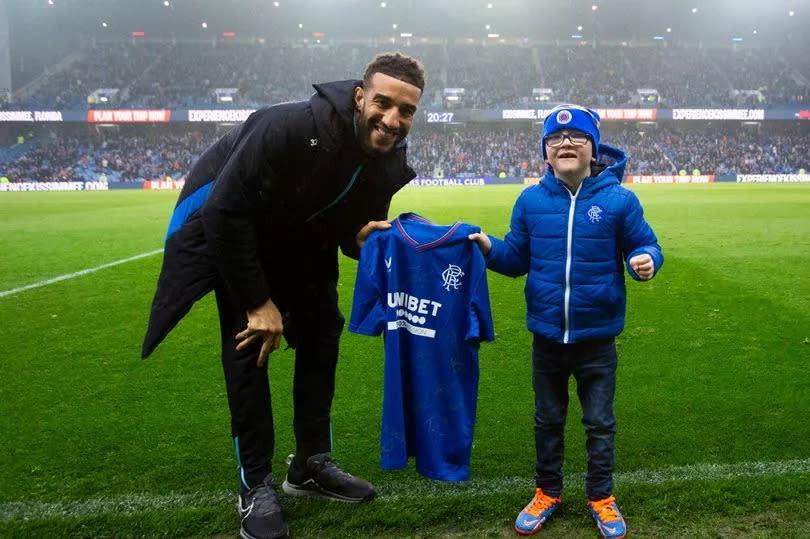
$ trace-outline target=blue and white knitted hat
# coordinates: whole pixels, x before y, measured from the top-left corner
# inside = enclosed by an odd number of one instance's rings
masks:
[[[541,148],[543,159],[547,159],[545,144],[546,137],[559,131],[565,129],[575,129],[583,132],[590,136],[593,144],[593,157],[597,158],[600,139],[599,125],[600,123],[600,117],[596,111],[582,106],[571,104],[564,104],[556,107],[550,111],[544,120],[543,127],[543,137],[541,143]]]

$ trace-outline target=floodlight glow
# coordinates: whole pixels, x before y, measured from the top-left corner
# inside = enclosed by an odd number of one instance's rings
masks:
[[[387,3],[385,2],[381,2],[380,5],[381,8],[383,8],[387,7]]]
[[[163,4],[165,5],[163,6],[169,7],[170,3],[169,0],[164,0]]]
[[[790,17],[793,17],[795,13],[795,12],[791,10],[792,11],[788,11],[790,12],[788,13]]]
[[[487,6],[488,9],[492,9],[493,8],[493,4],[492,3],[488,3]]]
[[[759,32],[755,29],[753,31],[754,36],[755,35]]]
[[[400,34],[400,37],[404,37],[408,38],[413,36],[413,34],[409,32],[404,32]]]
[[[592,11],[594,11],[598,10],[598,5],[595,4],[591,6]]]
[[[578,31],[582,31],[583,28],[582,25],[579,25],[577,28]]]
[[[395,22],[393,25],[392,23],[392,28],[395,29],[397,29],[398,26]]]
[[[698,12],[698,8],[695,7],[691,9],[692,13],[696,13]]]
[[[48,0],[48,5],[54,5],[54,1],[52,0]]]
[[[106,28],[109,25],[105,22],[102,22],[102,27]]]
[[[203,29],[204,27],[204,29],[208,27],[207,22],[202,22],[201,25]]]
[[[298,26],[299,29],[302,29],[303,28],[303,24],[301,23],[299,23]]]
[[[281,4],[277,1],[274,1],[273,3],[274,7],[279,7],[280,5]]]
[[[488,30],[490,30],[491,26],[492,25],[488,24],[486,26],[485,24],[485,29]]]
[[[667,29],[666,27],[666,32],[669,33],[671,33],[672,30],[669,26]]]

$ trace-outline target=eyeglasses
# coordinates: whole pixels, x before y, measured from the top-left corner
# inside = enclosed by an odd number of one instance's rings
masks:
[[[577,146],[585,145],[589,141],[590,137],[585,134],[576,133],[572,134],[564,133],[556,133],[545,137],[545,143],[552,147],[556,148],[561,146],[566,138],[568,139],[572,145]]]

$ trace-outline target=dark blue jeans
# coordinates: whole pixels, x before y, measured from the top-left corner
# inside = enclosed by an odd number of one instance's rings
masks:
[[[533,348],[533,384],[535,395],[536,484],[548,495],[554,497],[560,496],[563,487],[564,431],[568,405],[568,379],[573,374],[577,385],[577,392],[583,411],[582,423],[585,427],[587,456],[586,493],[590,500],[602,499],[612,494],[613,482],[615,419],[613,405],[616,377],[617,357],[614,337],[570,344],[562,344],[534,335]]]

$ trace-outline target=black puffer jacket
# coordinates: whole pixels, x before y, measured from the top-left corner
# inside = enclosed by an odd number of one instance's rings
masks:
[[[316,91],[308,102],[286,103],[260,109],[204,152],[187,177],[169,226],[163,263],[142,354],[146,357],[197,301],[221,282],[228,288],[236,303],[246,310],[262,305],[269,297],[289,291],[312,280],[337,280],[337,246],[347,255],[357,259],[356,233],[368,221],[386,219],[391,197],[416,175],[406,163],[406,145],[404,141],[390,154],[371,158],[362,152],[354,134],[354,91],[362,81],[351,80],[315,85]]]

